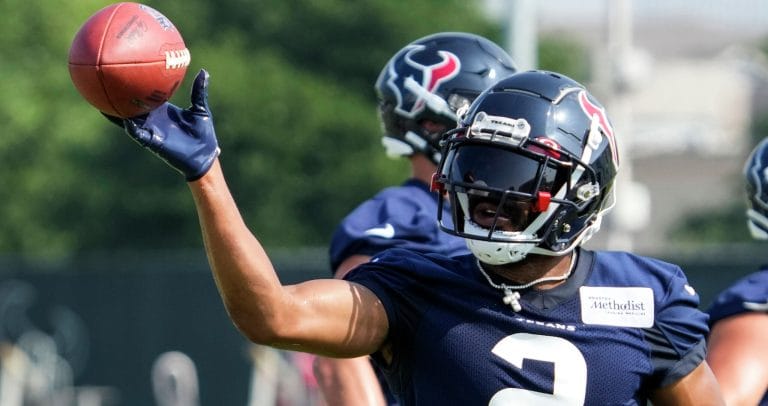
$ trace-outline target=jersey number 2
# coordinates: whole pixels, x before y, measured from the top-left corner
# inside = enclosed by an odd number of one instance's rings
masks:
[[[586,363],[582,354],[575,345],[564,339],[557,337],[525,333],[518,333],[506,337],[497,343],[492,350],[493,353],[519,369],[523,369],[523,359],[529,359],[554,363],[554,372],[553,393],[549,394],[518,388],[506,388],[496,393],[489,402],[489,406],[495,406],[515,404],[556,405],[583,405],[586,393],[587,373]]]

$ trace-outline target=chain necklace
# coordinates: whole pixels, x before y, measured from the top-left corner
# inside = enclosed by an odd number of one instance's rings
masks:
[[[562,281],[570,277],[575,267],[577,256],[576,250],[575,252],[574,250],[570,263],[568,271],[566,274],[559,276],[553,276],[540,278],[526,284],[518,285],[508,285],[504,283],[496,284],[484,270],[479,260],[475,261],[479,270],[491,286],[504,292],[503,302],[512,307],[513,311],[518,312],[522,310],[522,307],[519,301],[520,297],[519,291],[544,282],[551,282]]]

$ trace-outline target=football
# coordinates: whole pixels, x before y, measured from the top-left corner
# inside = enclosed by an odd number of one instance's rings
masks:
[[[190,61],[190,54],[181,35],[172,22],[157,10],[139,3],[121,2],[103,8],[87,19],[76,34],[70,47],[68,65],[72,82],[80,94],[92,105],[105,114],[123,118],[128,118],[144,114],[170,99],[183,80]]]

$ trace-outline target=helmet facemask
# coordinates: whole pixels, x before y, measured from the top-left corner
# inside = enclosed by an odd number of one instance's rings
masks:
[[[612,195],[613,190],[600,186],[596,172],[577,157],[559,148],[557,144],[546,138],[530,138],[530,127],[526,120],[487,115],[481,112],[476,114],[472,125],[448,133],[444,148],[446,157],[436,178],[437,187],[449,195],[453,211],[452,226],[442,222],[441,213],[438,219],[443,230],[466,239],[468,247],[480,261],[494,265],[518,262],[531,253],[543,255],[563,255],[588,239],[599,229],[602,215],[609,209],[614,200],[600,194],[605,193]]]
[[[409,89],[425,101],[425,107],[417,117],[409,117],[396,110],[396,106],[388,103],[381,103],[379,107],[380,120],[383,124],[384,135],[381,140],[387,155],[391,158],[410,156],[416,153],[422,154],[431,160],[435,165],[439,164],[441,157],[440,139],[445,131],[455,128],[458,123],[457,110],[465,109],[478,94],[468,92],[452,93],[445,99],[428,91],[413,81]],[[430,121],[441,126],[439,130],[430,130],[423,122]]]
[[[467,239],[468,248],[482,261],[494,265],[520,261],[529,253],[552,255],[561,255],[572,248],[569,243],[575,240],[568,222],[579,218],[586,207],[590,205],[597,195],[593,193],[595,183],[589,169],[575,160],[564,160],[551,156],[557,153],[546,145],[531,141],[527,149],[486,141],[468,140],[458,140],[450,147],[445,165],[440,175],[452,204],[454,229],[447,231]],[[570,198],[580,193],[584,198],[578,206]],[[542,245],[556,247],[556,252],[538,247]],[[592,194],[587,197],[587,188]],[[441,219],[441,227],[446,228]]]

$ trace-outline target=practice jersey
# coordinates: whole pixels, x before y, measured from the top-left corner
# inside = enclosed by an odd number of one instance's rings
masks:
[[[334,272],[344,260],[353,255],[362,255],[373,256],[387,249],[397,247],[425,253],[435,252],[448,256],[465,254],[469,253],[464,240],[441,231],[437,225],[438,194],[430,192],[428,185],[415,179],[410,179],[400,186],[386,188],[370,199],[364,202],[344,218],[333,234],[330,249],[331,268]],[[450,205],[443,204],[443,219],[451,219]]]
[[[386,310],[389,324],[388,342],[392,345],[393,360],[387,365],[380,353],[372,354],[403,405],[552,405],[645,405],[651,390],[674,383],[695,369],[705,358],[705,338],[708,332],[706,314],[698,310],[699,298],[678,266],[628,253],[580,250],[572,276],[557,287],[547,290],[524,289],[519,292],[522,308],[518,313],[502,301],[503,292],[491,286],[478,269],[477,260],[471,255],[449,258],[394,249],[385,252],[349,273],[345,279],[364,285],[377,295]],[[496,285],[504,282],[494,277]]]
[[[740,279],[719,294],[707,310],[710,316],[710,325],[714,325],[718,321],[731,316],[743,313],[752,312],[764,312],[768,313],[768,265],[759,270]]]
[[[764,266],[758,271],[750,274],[738,280],[726,289],[719,293],[707,310],[710,316],[710,326],[714,326],[719,321],[729,317],[745,313],[756,312],[768,313],[768,266]],[[768,393],[766,393],[759,404],[768,406]]]

